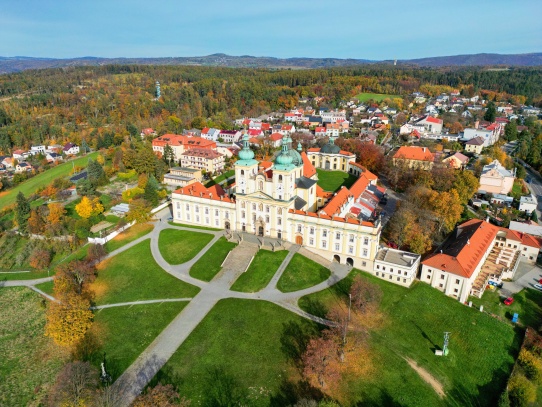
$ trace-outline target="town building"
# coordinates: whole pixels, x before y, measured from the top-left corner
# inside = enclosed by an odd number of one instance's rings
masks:
[[[476,137],[469,140],[465,143],[465,151],[477,154],[481,154],[484,147],[485,141],[486,140],[482,137]]]
[[[328,143],[319,149],[318,147],[308,149],[307,156],[312,165],[316,168],[327,170],[338,170],[348,172],[349,170],[348,166],[350,162],[355,162],[356,158],[356,155],[347,151],[342,150],[334,144],[333,138],[330,138]]]
[[[173,215],[175,221],[197,225],[224,228],[228,233],[242,232],[282,239],[291,243],[301,245],[310,251],[330,260],[365,269],[372,269],[380,238],[381,224],[379,217],[366,220],[350,211],[356,203],[362,202],[362,195],[376,185],[376,177],[367,177],[365,172],[361,173],[358,179],[350,189],[343,187],[334,194],[323,191],[317,184],[318,176],[316,170],[299,145],[293,150],[291,137],[285,136],[282,140],[281,151],[272,162],[260,162],[254,159],[254,153],[249,146],[249,135],[244,135],[243,148],[239,153],[239,159],[235,164],[235,195],[228,195],[218,185],[207,189],[199,181],[172,193]]]
[[[224,170],[225,162],[224,155],[221,154],[211,149],[201,148],[192,148],[181,154],[181,167],[188,167],[202,170],[211,173],[219,173]]]
[[[404,162],[409,168],[418,169],[431,170],[434,164],[434,160],[435,158],[433,153],[431,153],[429,149],[425,147],[411,146],[401,146],[393,156],[393,164],[398,165]]]
[[[429,115],[427,115],[418,120],[413,124],[417,126],[422,126],[425,128],[426,132],[439,134],[442,133],[443,124],[443,120],[434,117]]]
[[[458,152],[457,152],[452,155],[449,156],[444,159],[443,158],[443,163],[445,163],[451,167],[455,169],[461,169],[465,167],[468,163],[469,159],[468,157]]]
[[[202,178],[202,173],[200,169],[184,167],[172,167],[168,173],[164,175],[163,183],[170,186],[178,188],[179,187],[184,187],[191,184],[195,182],[201,182]]]
[[[530,214],[537,209],[538,204],[537,200],[535,196],[531,194],[531,195],[524,196],[520,197],[519,210],[525,212],[526,214]]]
[[[193,148],[216,150],[217,146],[216,142],[200,137],[196,137],[184,135],[168,134],[152,139],[152,146],[153,150],[159,157],[163,156],[165,146],[168,145],[172,148],[175,161],[179,161],[183,153]]]
[[[404,286],[409,287],[416,278],[420,262],[421,255],[385,247],[381,247],[378,251],[375,258],[372,274],[380,278],[393,283]]]
[[[79,154],[80,150],[79,146],[76,145],[72,143],[68,143],[64,145],[63,149],[63,153],[66,155],[74,155]]]
[[[540,248],[539,240],[529,235],[496,226],[482,220],[472,219],[458,226],[438,250],[421,262],[422,266],[420,280],[427,283],[448,295],[465,303],[470,295],[481,297],[486,287],[490,281],[499,283],[504,279],[513,278],[521,258],[533,264],[535,262]]]
[[[498,160],[494,160],[493,162],[483,167],[480,178],[480,183],[479,192],[484,193],[501,194],[506,195],[512,190],[515,177],[515,170],[512,172],[503,167]]]

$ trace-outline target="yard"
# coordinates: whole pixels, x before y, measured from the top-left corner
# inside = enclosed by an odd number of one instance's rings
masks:
[[[235,174],[235,170],[230,170],[226,172],[209,181],[205,184],[206,187],[210,187],[214,185],[218,184],[230,177],[234,176]]]
[[[401,98],[401,96],[399,95],[377,94],[375,93],[362,93],[355,96],[360,102],[366,102],[372,100],[376,102],[379,102],[387,98],[391,99],[396,98]]]
[[[205,281],[211,281],[220,270],[221,266],[229,252],[236,247],[236,243],[229,242],[223,237],[219,238],[213,245],[190,269],[190,275],[195,278]]]
[[[382,287],[383,295],[380,309],[383,321],[380,328],[369,333],[369,344],[372,350],[371,356],[373,365],[378,367],[378,371],[368,379],[353,382],[348,385],[352,402],[359,400],[377,405],[435,405],[494,406],[503,390],[520,345],[522,333],[509,324],[465,306],[423,283],[417,283],[409,289],[403,288],[354,270],[349,278],[329,289],[302,298],[299,303],[303,309],[321,316],[334,304],[339,303],[344,305],[352,276],[358,273],[365,279]],[[442,384],[447,397],[442,403],[431,389],[405,362],[404,357],[412,359]],[[436,357],[433,350],[442,348],[444,332],[450,332],[450,354],[446,357]]]
[[[320,169],[317,169],[318,179],[318,185],[325,191],[329,191],[333,192],[339,189],[343,185],[348,188],[354,184],[357,179],[356,177],[352,175],[345,172],[339,171],[328,171]]]
[[[330,276],[331,272],[325,267],[297,253],[296,253],[286,268],[277,284],[278,289],[283,292],[291,292],[300,290],[311,287],[325,280]]]
[[[150,223],[145,223],[143,224],[136,224],[131,227],[114,238],[105,244],[104,247],[108,253],[110,253],[135,240],[150,233],[154,229],[154,224]]]
[[[4,192],[0,193],[0,208],[3,208],[15,202],[16,197],[19,192],[23,192],[26,197],[34,193],[39,189],[48,185],[56,179],[70,175],[74,165],[77,166],[86,166],[88,159],[96,159],[99,153],[97,151],[86,156],[58,165],[39,174],[20,184],[15,187]]]
[[[114,380],[121,374],[180,312],[186,306],[187,302],[169,302],[171,303],[150,304],[118,307],[99,310],[96,311],[92,331],[100,344],[91,358],[91,362],[97,367],[99,367],[105,352],[108,372]]]
[[[303,387],[296,382],[301,378],[286,354],[293,350],[287,345],[297,339],[293,337],[294,330],[298,335],[299,340],[318,331],[316,324],[270,303],[259,301],[232,299],[226,299],[220,301],[197,327],[156,376],[153,382],[171,383],[178,388],[180,394],[192,400],[192,405],[214,405],[287,406],[295,403],[297,394],[293,394],[296,387]],[[238,396],[238,403],[224,404],[217,404],[207,399],[222,388]],[[289,329],[293,326],[299,329]]]
[[[177,226],[189,228],[196,229],[211,231],[222,231],[223,229],[207,227],[202,226],[194,225],[179,223],[174,222],[170,221],[169,224],[173,226]]]
[[[233,291],[248,292],[256,292],[261,290],[266,287],[288,254],[288,251],[284,250],[273,252],[265,250],[259,250],[255,256],[247,271],[242,274],[235,282],[231,288]]]
[[[160,232],[159,239],[159,245],[160,251],[165,260],[170,264],[175,265],[184,263],[190,260],[198,254],[213,238],[212,234],[189,231],[170,229],[165,229]]]
[[[168,274],[158,266],[152,257],[149,240],[145,240],[131,248],[103,262],[98,265],[98,277],[91,286],[96,296],[95,300],[98,305],[154,299],[179,298],[190,298],[197,294],[198,288],[183,282]]]
[[[54,382],[55,377],[69,357],[68,353],[63,351],[53,344],[52,340],[44,336],[45,316],[45,307],[40,296],[27,288],[21,287],[0,289],[0,341],[1,356],[0,361],[0,406],[29,406],[46,405],[46,394]]]

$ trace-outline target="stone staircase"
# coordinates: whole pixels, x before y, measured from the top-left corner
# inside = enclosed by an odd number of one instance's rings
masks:
[[[213,282],[218,281],[222,284],[225,282],[231,286],[242,273],[246,271],[259,248],[257,244],[244,241],[240,241],[242,242],[232,250],[229,253],[222,266],[222,270],[218,274],[213,280]]]

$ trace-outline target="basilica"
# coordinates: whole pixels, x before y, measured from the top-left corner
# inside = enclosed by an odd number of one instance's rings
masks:
[[[235,185],[229,195],[218,184],[208,188],[197,182],[176,190],[172,195],[173,218],[175,222],[211,227],[223,228],[229,231],[242,232],[282,239],[293,244],[297,244],[329,260],[349,264],[355,267],[372,270],[379,244],[381,229],[381,221],[375,210],[381,188],[376,185],[377,177],[355,162],[355,155],[341,150],[331,142],[319,149],[310,148],[308,154],[302,151],[301,145],[293,146],[292,140],[287,134],[282,139],[281,150],[273,161],[257,161],[249,145],[249,135],[244,135],[243,147],[235,164]],[[316,168],[341,170],[359,177],[350,188],[342,187],[334,193],[325,191],[319,186]]]

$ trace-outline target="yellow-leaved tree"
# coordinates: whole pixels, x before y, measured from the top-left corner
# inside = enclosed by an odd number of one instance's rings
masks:
[[[47,311],[46,320],[45,335],[52,338],[58,345],[65,347],[72,347],[81,341],[92,324],[93,313],[90,309],[90,301],[85,297],[78,295],[74,292],[68,292],[59,299],[61,302],[51,302]]]
[[[92,202],[92,215],[97,215],[101,214],[104,210],[104,207],[100,201],[99,198],[94,198]]]
[[[78,215],[85,219],[87,219],[91,216],[92,216],[93,211],[93,207],[92,203],[88,197],[84,196],[79,204],[76,205],[75,208]]]

